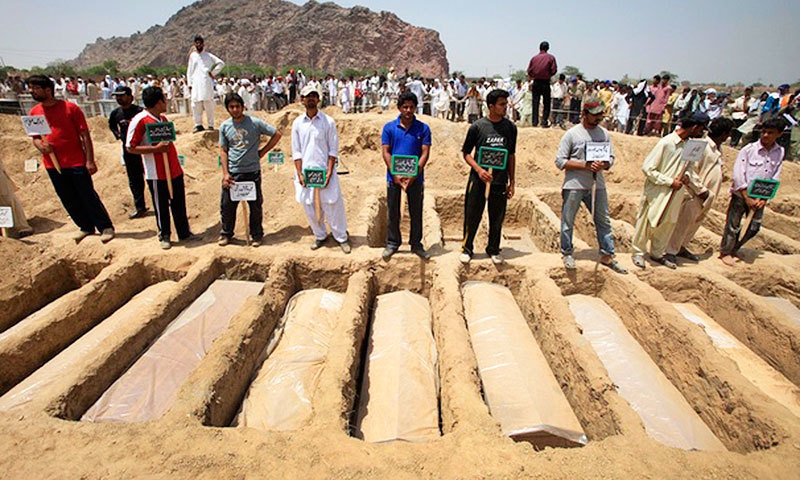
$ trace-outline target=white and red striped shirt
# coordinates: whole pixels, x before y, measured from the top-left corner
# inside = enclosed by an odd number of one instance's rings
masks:
[[[131,120],[125,145],[130,148],[141,146],[151,146],[152,144],[147,140],[146,133],[146,124],[164,122],[169,120],[163,115],[159,119],[146,110],[143,110]],[[146,180],[167,180],[164,162],[164,153],[141,154],[143,161]],[[170,143],[168,152],[166,153],[169,163],[171,178],[175,178],[183,174],[174,143]]]

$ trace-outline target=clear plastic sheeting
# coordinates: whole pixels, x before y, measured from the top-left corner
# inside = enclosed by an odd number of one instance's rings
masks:
[[[263,430],[297,430],[307,424],[313,414],[313,396],[328,352],[329,346],[344,299],[345,295],[321,289],[315,289],[298,292],[289,301],[280,326],[273,335],[267,350],[268,357],[250,387],[236,422],[238,426],[252,427]]]
[[[150,286],[136,295],[122,307],[88,332],[0,398],[0,410],[9,410],[29,404],[39,394],[67,373],[79,368],[90,354],[97,351],[108,339],[118,336],[121,329],[135,321],[156,302],[159,295],[166,287],[176,284],[172,281],[166,281]]]
[[[83,421],[109,421],[128,422],[145,421],[160,418],[173,403],[182,384],[205,356],[214,340],[222,334],[233,317],[249,297],[258,295],[264,283],[226,280],[217,280],[169,325],[158,339],[101,397],[82,417]]]
[[[355,436],[369,442],[381,442],[397,440],[417,442],[434,440],[439,437],[438,384],[437,354],[432,331],[432,320],[429,302],[426,298],[408,291],[398,291],[378,296],[376,300],[362,386],[360,393],[355,432]]]
[[[568,297],[570,308],[583,332],[607,370],[610,378],[617,387],[619,393],[639,415],[649,436],[659,442],[669,446],[686,450],[725,451],[725,447],[702,420],[672,383],[666,377],[628,331],[616,313],[601,299],[583,295],[573,295]]]
[[[526,441],[538,449],[546,447],[573,447],[585,445],[588,439],[561,389],[510,290],[504,286],[485,282],[469,281],[462,285],[464,309],[471,340],[476,357],[485,397],[492,416],[500,423],[503,433],[517,441]]]
[[[735,362],[744,377],[768,396],[787,408],[795,415],[800,417],[800,389],[779,372],[773,368],[769,364],[747,347],[694,304],[674,304],[675,308],[688,320],[702,327],[714,345],[722,354]]]
[[[800,327],[800,309],[787,299],[778,297],[763,297],[766,301],[786,316],[795,327]]]

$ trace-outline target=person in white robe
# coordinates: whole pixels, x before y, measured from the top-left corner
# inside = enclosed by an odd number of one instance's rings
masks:
[[[191,93],[192,110],[195,127],[194,132],[203,131],[202,118],[203,110],[205,110],[209,129],[214,130],[214,76],[221,72],[225,64],[221,59],[205,50],[203,37],[197,34],[194,39],[194,49],[189,56],[187,71],[188,86]]]

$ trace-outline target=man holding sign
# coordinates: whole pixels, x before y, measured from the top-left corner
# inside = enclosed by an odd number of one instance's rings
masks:
[[[33,144],[42,154],[44,164],[56,192],[68,213],[79,229],[72,237],[76,244],[96,231],[101,233],[100,239],[104,244],[114,238],[114,230],[112,222],[103,204],[94,188],[91,176],[98,171],[94,156],[93,145],[84,114],[75,103],[54,99],[54,82],[44,75],[32,75],[27,81],[33,99],[40,102],[30,110],[30,116],[43,116],[52,133],[33,136]]]
[[[336,161],[338,157],[338,137],[335,122],[317,108],[320,98],[318,91],[310,84],[301,89],[301,100],[306,109],[306,113],[296,118],[292,126],[292,155],[296,169],[295,182],[296,201],[303,205],[315,239],[310,249],[315,250],[321,247],[327,238],[326,219],[332,234],[344,253],[349,254],[351,250],[348,237],[344,203],[341,193],[336,167]]]
[[[231,200],[232,190],[238,184],[252,183],[255,191],[255,198],[248,201],[251,244],[254,248],[259,246],[263,237],[263,197],[261,185],[261,168],[260,159],[276,145],[282,136],[275,128],[262,120],[244,114],[244,100],[236,92],[225,97],[225,108],[232,117],[221,123],[219,140],[221,166],[223,173],[220,205],[221,219],[221,229],[218,244],[223,247],[228,244],[234,233],[238,201]],[[262,134],[271,137],[264,147],[259,148]]]
[[[429,126],[416,119],[415,113],[419,101],[414,93],[407,91],[400,95],[397,102],[400,113],[397,119],[384,125],[382,133],[382,158],[387,167],[387,245],[381,257],[387,261],[398,249],[402,242],[400,227],[400,211],[401,197],[404,191],[407,197],[411,227],[409,240],[411,251],[426,261],[431,256],[424,249],[422,244],[424,183],[424,168],[427,163],[431,142],[431,132]]]
[[[581,123],[568,130],[561,139],[555,162],[557,167],[566,172],[562,188],[562,201],[560,242],[565,268],[571,270],[576,268],[572,243],[574,220],[581,203],[585,204],[593,214],[600,254],[600,262],[618,273],[624,274],[628,271],[614,259],[615,248],[609,213],[608,202],[603,172],[613,165],[615,157],[608,132],[600,124],[604,117],[605,105],[598,98],[591,98],[584,102]]]
[[[516,126],[505,117],[508,104],[508,92],[501,89],[494,89],[486,97],[489,115],[478,120],[470,126],[462,150],[464,160],[471,167],[465,197],[465,212],[462,247],[462,252],[459,258],[463,264],[468,264],[473,256],[473,244],[487,201],[489,220],[489,236],[486,251],[496,265],[502,264],[504,260],[500,254],[500,243],[507,202],[514,194],[515,162],[515,152],[517,136]]]
[[[160,87],[148,87],[141,93],[145,109],[133,118],[129,126],[126,144],[126,149],[129,153],[141,155],[143,159],[146,180],[152,197],[152,202],[154,206],[160,246],[165,250],[171,248],[171,238],[170,209],[179,240],[190,240],[194,238],[189,226],[186,209],[184,179],[176,148],[168,137],[174,138],[175,134],[174,129],[163,114],[167,109],[166,99]]]
[[[666,248],[676,224],[681,205],[680,196],[683,185],[683,177],[689,167],[687,162],[694,160],[693,155],[685,155],[684,150],[688,145],[692,147],[692,152],[697,152],[696,160],[701,159],[706,146],[705,140],[694,144],[690,139],[701,137],[709,120],[708,116],[702,112],[696,112],[692,116],[682,119],[678,128],[660,140],[644,160],[642,170],[645,175],[645,184],[639,207],[632,244],[633,250],[632,261],[638,268],[645,269],[644,253],[650,242],[650,255],[652,260],[672,269],[676,268],[676,264],[665,256]],[[679,199],[672,201],[673,195]],[[693,149],[699,145],[700,149]]]
[[[760,141],[749,144],[740,150],[733,168],[731,194],[720,250],[720,258],[726,265],[733,266],[737,260],[735,255],[744,244],[758,233],[767,201],[774,196],[780,175],[784,150],[777,142],[783,131],[786,123],[780,118],[774,117],[763,122]],[[750,218],[750,222],[743,235],[740,235],[742,218],[746,215]]]

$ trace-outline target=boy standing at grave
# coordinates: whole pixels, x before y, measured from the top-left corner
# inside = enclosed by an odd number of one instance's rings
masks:
[[[737,260],[736,254],[741,247],[759,232],[767,199],[751,198],[748,189],[756,179],[779,181],[784,150],[777,142],[785,127],[784,121],[780,118],[774,117],[763,122],[760,141],[749,144],[740,150],[733,168],[731,194],[720,250],[720,258],[726,265],[733,266]],[[739,239],[742,217],[752,213],[752,220],[748,228]]]
[[[79,229],[72,237],[76,244],[97,230],[101,233],[100,239],[104,244],[114,238],[114,230],[112,222],[103,204],[94,188],[91,176],[98,171],[94,156],[93,145],[84,114],[75,103],[54,99],[54,82],[46,76],[34,75],[27,80],[33,100],[41,102],[31,109],[30,116],[45,116],[52,133],[45,136],[33,136],[33,144],[43,155],[42,160],[57,194],[68,213]],[[52,154],[60,166],[60,174],[51,160]]]
[[[156,216],[160,246],[165,250],[171,248],[170,209],[179,241],[191,240],[195,238],[190,229],[186,212],[185,191],[183,173],[174,144],[170,141],[161,141],[154,143],[148,138],[147,125],[161,123],[169,121],[163,114],[167,109],[166,99],[160,87],[149,87],[141,93],[145,109],[133,118],[129,127],[126,143],[126,148],[129,153],[141,155],[144,163],[145,177],[151,194]]]
[[[562,201],[560,242],[565,268],[572,271],[576,268],[572,243],[574,220],[581,203],[585,204],[593,214],[600,254],[600,262],[618,273],[628,273],[614,258],[614,238],[611,226],[606,188],[603,172],[613,165],[615,157],[608,132],[600,124],[604,117],[605,105],[598,98],[591,98],[584,102],[581,123],[574,126],[564,134],[560,143],[555,162],[559,170],[565,170],[565,177],[562,189]]]
[[[131,89],[126,86],[118,86],[112,94],[120,106],[112,111],[109,117],[108,124],[111,131],[117,140],[121,140],[123,144],[123,158],[128,179],[129,187],[133,197],[135,210],[128,216],[132,219],[143,217],[147,209],[144,194],[144,169],[141,156],[129,153],[125,149],[128,128],[131,120],[142,111],[142,107],[133,103],[133,97]]]
[[[263,236],[263,197],[261,185],[261,170],[260,159],[276,145],[282,136],[275,128],[262,120],[244,114],[245,107],[242,97],[233,93],[225,97],[225,108],[232,117],[221,123],[219,140],[221,165],[223,173],[220,205],[221,217],[221,229],[218,245],[223,246],[228,244],[234,233],[238,201],[231,201],[231,187],[238,182],[255,182],[256,200],[247,201],[250,209],[249,221],[251,244],[255,248],[261,244]],[[259,148],[262,135],[271,136],[270,140],[263,148]]]
[[[470,126],[462,150],[464,160],[471,167],[465,197],[465,212],[462,247],[462,252],[459,258],[463,264],[468,264],[473,256],[473,244],[487,201],[487,184],[489,189],[488,199],[489,235],[486,251],[496,265],[502,264],[504,260],[500,253],[500,243],[507,202],[514,194],[515,164],[515,152],[517,136],[516,126],[505,117],[508,103],[509,92],[501,89],[496,89],[487,94],[488,117],[481,118]],[[504,159],[506,168],[494,168],[484,167],[478,164],[483,156]]]
[[[409,242],[413,253],[426,261],[431,255],[424,250],[422,243],[424,183],[424,168],[427,163],[431,142],[431,132],[429,126],[416,119],[415,114],[419,100],[414,93],[407,91],[399,96],[397,103],[400,114],[397,119],[387,123],[382,130],[382,158],[387,167],[387,245],[381,257],[387,261],[398,249],[402,242],[400,227],[400,210],[401,197],[404,191],[407,196],[411,228]],[[414,157],[416,165],[413,173],[393,174],[393,156]]]
[[[650,259],[672,269],[676,268],[676,264],[665,256],[666,247],[676,224],[681,202],[679,190],[683,187],[682,170],[684,165],[681,159],[684,147],[689,138],[697,138],[701,136],[709,120],[704,112],[697,112],[690,117],[683,119],[677,129],[660,140],[644,160],[642,170],[645,175],[645,183],[638,211],[635,232],[632,242],[633,251],[632,260],[635,266],[645,269],[644,253],[650,241]],[[674,194],[679,200],[671,201]]]
[[[313,86],[307,85],[301,91],[301,100],[306,109],[305,114],[296,118],[292,126],[292,155],[296,169],[295,182],[296,201],[302,204],[315,237],[310,249],[315,250],[321,247],[327,238],[326,219],[332,234],[345,254],[349,254],[351,250],[348,235],[344,204],[340,188],[336,166],[338,155],[338,136],[334,120],[318,110],[319,94]],[[318,187],[307,186],[304,173],[308,169],[325,172]]]

